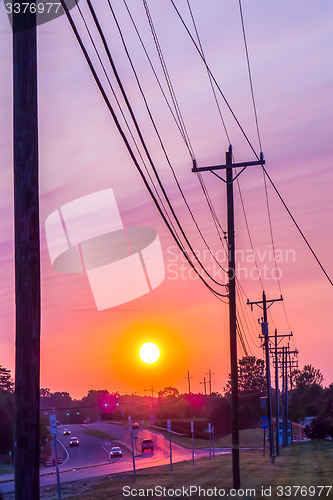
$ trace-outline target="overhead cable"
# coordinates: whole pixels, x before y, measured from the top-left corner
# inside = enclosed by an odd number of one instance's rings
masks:
[[[192,262],[187,253],[182,247],[165,216],[156,199],[148,183],[138,162],[119,122],[112,106],[101,83],[94,67],[73,20],[66,4],[65,0],[61,0],[61,3],[71,27],[83,53],[90,70],[105,102],[123,141],[129,154],[141,177],[153,201],[163,220],[174,239],[177,245],[183,254],[189,264],[196,273],[200,279],[211,292],[221,297],[226,297],[227,295],[219,293],[212,288],[199,273]]]

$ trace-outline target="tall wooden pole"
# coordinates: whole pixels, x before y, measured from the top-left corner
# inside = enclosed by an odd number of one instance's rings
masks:
[[[278,352],[278,346],[277,333],[277,329],[275,329],[275,383],[276,395],[275,393],[276,401],[276,453],[278,457],[280,453],[280,432],[279,419],[280,421],[279,412],[279,379]]]
[[[240,474],[239,451],[239,408],[238,377],[237,342],[236,317],[236,283],[235,260],[235,240],[234,217],[233,179],[232,152],[232,148],[230,144],[229,150],[226,154],[226,171],[227,193],[228,231],[228,267],[229,289],[228,293],[229,299],[229,317],[230,339],[231,382],[231,398],[232,402],[231,411],[232,437],[232,452],[233,474],[233,485],[234,489],[240,489]]]
[[[198,168],[195,160],[193,160],[193,165],[192,172],[213,171],[222,169],[226,171],[227,196],[228,240],[228,286],[229,308],[230,348],[231,374],[231,402],[232,451],[233,489],[240,489],[240,470],[239,447],[239,407],[238,372],[237,347],[236,312],[236,281],[235,258],[235,240],[234,217],[234,207],[233,184],[235,178],[233,178],[233,169],[241,168],[241,172],[237,176],[249,166],[264,165],[265,163],[262,152],[259,161],[233,163],[232,152],[232,146],[229,144],[229,149],[226,153],[226,164],[213,166],[201,167]]]
[[[263,307],[263,316],[262,331],[264,338],[265,345],[266,367],[267,391],[267,408],[269,428],[269,435],[270,457],[271,461],[274,461],[274,446],[273,433],[272,410],[272,399],[271,382],[270,369],[269,346],[268,321],[267,320],[267,304],[265,291],[263,291],[263,301],[262,299]]]
[[[13,62],[14,136],[14,201],[15,223],[15,288],[16,310],[16,358],[15,383],[15,500],[39,500],[39,393],[40,371],[40,266],[39,221],[38,168],[38,127],[37,104],[37,48],[36,15],[29,13],[23,14],[23,5],[21,5],[21,14],[13,14]]]

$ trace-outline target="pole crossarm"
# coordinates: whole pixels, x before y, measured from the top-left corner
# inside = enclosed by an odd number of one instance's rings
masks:
[[[193,165],[192,172],[195,173],[206,171],[224,170],[231,167],[232,168],[242,168],[243,170],[249,166],[254,166],[263,165],[265,164],[265,160],[263,158],[263,153],[261,153],[260,156],[260,161],[254,161],[235,163],[230,164],[232,165],[226,165],[228,164],[210,166],[198,167],[195,158],[193,161]],[[241,171],[240,173],[237,175],[240,175]]]
[[[263,301],[254,301],[250,302],[248,298],[247,303],[247,305],[250,305],[251,307],[252,312],[253,310],[253,305],[257,305],[261,308],[262,308],[261,304],[263,304]],[[281,295],[279,299],[268,299],[266,300],[266,304],[270,303],[269,304],[267,307],[267,309],[275,302],[279,301],[283,301],[283,296]]]
[[[289,334],[281,334],[274,336],[276,335],[268,335],[268,338],[274,338],[278,337],[276,338],[282,337],[280,338],[289,337],[289,340],[291,336],[293,336],[292,332]],[[259,335],[259,338],[263,338],[263,337]]]

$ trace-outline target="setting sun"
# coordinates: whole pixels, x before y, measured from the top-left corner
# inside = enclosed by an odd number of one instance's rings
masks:
[[[159,358],[160,356],[160,351],[157,345],[151,342],[147,342],[141,346],[139,353],[141,359],[144,363],[151,364],[155,363]]]

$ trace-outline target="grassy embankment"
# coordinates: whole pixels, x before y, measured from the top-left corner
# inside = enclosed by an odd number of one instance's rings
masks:
[[[261,488],[272,488],[270,497],[274,499],[288,497],[283,495],[279,496],[277,486],[291,486],[295,485],[306,486],[332,485],[333,479],[333,443],[328,441],[315,441],[299,443],[282,450],[274,465],[270,464],[268,456],[263,457],[261,450],[251,450],[241,451],[241,485],[243,489],[255,489],[255,494],[248,492],[232,498],[268,498],[261,494]],[[135,483],[131,473],[114,474],[102,479],[95,479],[63,485],[62,498],[89,500],[110,500],[123,498],[123,486],[139,489],[153,488],[159,486],[170,488],[197,486],[204,488],[212,488],[225,489],[227,495],[232,487],[232,477],[231,454],[217,456],[211,461],[205,458],[197,461],[193,466],[191,462],[185,462],[174,464],[172,473],[169,466],[165,466],[137,471],[137,479]],[[46,499],[56,498],[56,490],[50,488],[42,492],[41,498]],[[318,489],[315,495],[288,495],[294,498],[319,498]],[[333,490],[327,495],[328,490],[324,489],[320,498],[333,498]],[[204,498],[192,494],[192,499]]]
[[[263,429],[249,429],[247,430],[242,430],[240,433],[240,447],[261,447],[263,444]],[[178,436],[172,433],[172,442],[178,444],[187,448],[192,448],[192,439],[184,436]],[[215,447],[231,447],[231,435],[228,435],[215,441]],[[194,439],[194,447],[197,448],[203,447],[207,448],[209,445],[209,440],[199,439]],[[169,439],[169,435],[167,431],[161,430],[159,428],[159,432]]]
[[[87,429],[83,431],[85,434],[99,438],[104,440],[117,441],[117,438],[109,434],[104,432],[97,429]]]

